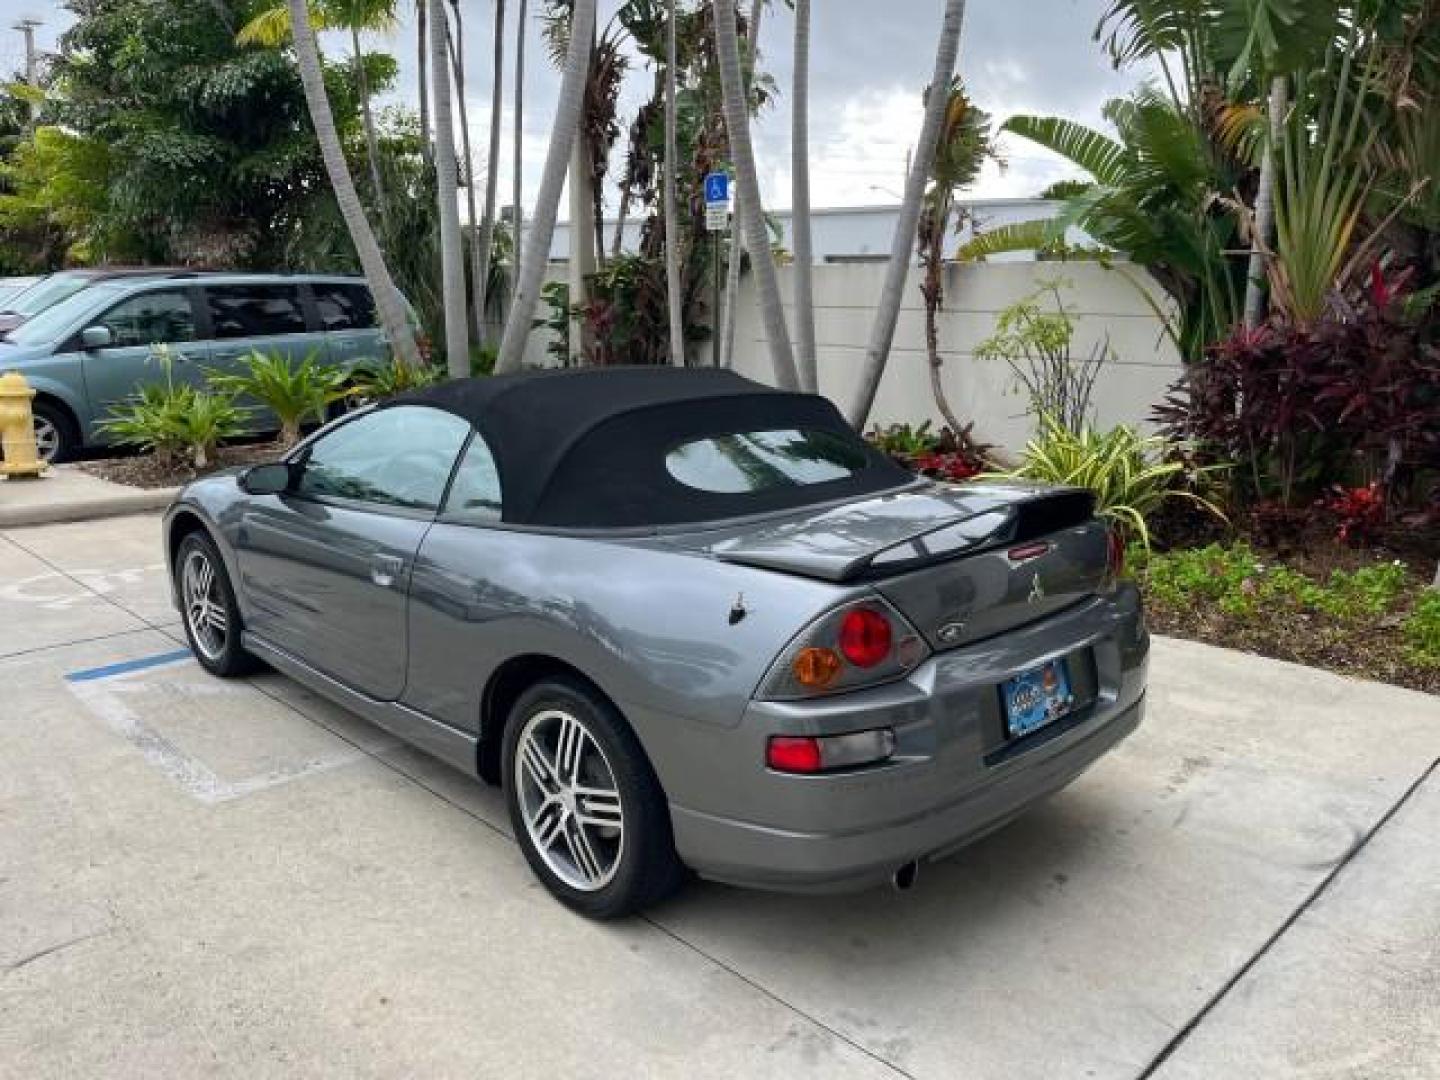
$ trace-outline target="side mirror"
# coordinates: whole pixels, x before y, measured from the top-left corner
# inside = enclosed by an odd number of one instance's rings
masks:
[[[250,467],[240,474],[238,482],[242,490],[251,495],[283,495],[291,489],[294,477],[291,465],[284,463],[267,463]]]
[[[113,334],[109,327],[102,326],[92,326],[82,330],[80,339],[82,348],[86,350],[96,350],[111,347],[114,340]]]

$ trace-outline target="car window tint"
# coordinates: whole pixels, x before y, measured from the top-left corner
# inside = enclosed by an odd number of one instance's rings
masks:
[[[864,469],[869,461],[862,449],[851,439],[830,431],[793,429],[726,434],[685,442],[666,456],[666,467],[671,476],[685,486],[704,492],[720,494],[754,493],[780,487],[792,487],[845,479]]]
[[[339,331],[375,328],[378,324],[374,300],[367,286],[360,285],[317,283],[311,286],[322,328],[328,331]]]
[[[455,460],[471,428],[468,422],[450,413],[422,406],[400,406],[380,409],[339,426],[311,444],[297,490],[301,495],[334,497],[412,509],[433,510],[438,507]]]
[[[445,507],[446,517],[463,522],[485,523],[496,521],[501,517],[502,501],[500,479],[492,453],[482,437],[476,433],[458,466]]]
[[[297,286],[238,285],[234,286],[208,286],[205,291],[214,337],[221,339],[273,336],[306,332],[307,326]]]
[[[191,341],[195,339],[195,323],[189,294],[182,290],[166,290],[146,293],[132,297],[114,306],[93,324],[109,328],[113,337],[112,347],[119,348]]]

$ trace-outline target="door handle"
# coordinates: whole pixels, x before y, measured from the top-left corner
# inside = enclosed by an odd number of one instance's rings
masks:
[[[396,556],[384,555],[377,555],[372,559],[371,572],[372,581],[378,586],[385,588],[391,588],[404,568],[404,560]]]

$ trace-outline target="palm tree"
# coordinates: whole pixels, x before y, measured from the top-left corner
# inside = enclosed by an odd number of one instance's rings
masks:
[[[784,389],[797,389],[799,384],[778,286],[773,256],[761,210],[758,179],[749,129],[749,98],[741,67],[736,16],[733,0],[712,0],[718,66],[721,80],[725,118],[738,184],[738,210],[746,242],[754,262],[760,308],[768,339],[776,383]]]
[[[798,371],[801,388],[813,392],[818,390],[818,366],[816,353],[813,290],[813,256],[811,232],[808,127],[810,24],[811,7],[809,0],[795,0],[795,20],[792,106],[792,241],[794,252],[794,308],[797,327]]]
[[[447,53],[449,23],[443,0],[429,0],[430,61],[435,125],[438,210],[440,224],[442,288],[448,374],[453,378],[464,378],[470,375],[469,343],[466,307],[465,279],[458,202],[458,166],[454,141],[450,63]]]
[[[894,238],[886,276],[868,344],[858,392],[848,415],[849,422],[858,430],[863,429],[873,404],[893,340],[904,288],[911,264],[911,245],[917,229],[928,180],[949,102],[946,93],[931,92],[928,96],[918,143],[913,158]],[[934,72],[929,85],[932,89],[950,86],[958,55],[965,5],[964,0],[947,0],[937,48]]]
[[[312,7],[307,9],[312,27],[342,29],[350,32],[352,73],[360,106],[372,195],[377,209],[383,216],[386,203],[380,163],[379,143],[371,102],[372,97],[361,38],[362,31],[387,30],[395,23],[395,0],[311,0]],[[239,44],[257,44],[272,48],[278,47],[290,37],[293,17],[287,0],[259,12],[237,32],[236,39]]]
[[[469,286],[470,303],[476,339],[482,343],[485,337],[485,315],[484,288],[479,247],[475,241],[480,228],[476,194],[474,161],[468,116],[466,71],[464,55],[464,27],[462,10],[459,0],[450,0],[453,17],[453,33],[448,36],[449,60],[455,80],[455,96],[459,121],[464,183],[470,243],[462,243],[462,252],[468,251],[470,263]]]
[[[478,259],[475,272],[478,283],[476,290],[477,320],[479,339],[483,345],[487,338],[485,314],[488,303],[488,282],[491,268],[496,220],[502,123],[505,13],[505,0],[495,0],[494,29],[493,76],[485,206],[478,239]]]
[[[1257,186],[1251,253],[1249,258],[1244,306],[1244,326],[1251,331],[1257,328],[1264,314],[1267,262],[1274,226],[1274,197],[1277,148],[1282,136],[1289,82],[1284,75],[1276,75],[1272,80],[1267,106],[1268,132]]]
[[[429,78],[428,0],[415,0],[417,19],[417,38],[419,101],[419,122],[422,160],[427,167],[433,165],[433,154],[430,129]]]
[[[946,112],[918,229],[917,244],[923,275],[920,289],[925,303],[925,334],[933,398],[946,424],[957,434],[966,430],[949,404],[942,378],[943,359],[939,347],[938,315],[944,304],[944,243],[956,212],[956,198],[959,191],[976,181],[986,157],[991,156],[989,116],[971,104],[958,77],[950,82]],[[964,222],[963,210],[956,226]]]
[[[525,41],[528,0],[519,0],[516,34],[516,54],[514,80],[513,182],[512,231],[512,271],[510,277],[510,305],[513,307],[522,252],[523,224],[523,117],[525,62]]]
[[[398,364],[418,369],[422,361],[403,300],[396,288],[356,190],[336,127],[325,87],[321,61],[305,0],[288,0],[297,64],[321,154],[340,210],[368,283],[375,298],[378,316]]]
[[[515,297],[508,315],[495,370],[501,373],[519,370],[534,314],[549,254],[559,202],[578,129],[588,76],[597,0],[575,0],[572,29],[566,53],[558,104],[532,226],[516,282]],[[579,229],[578,219],[571,228]]]
[[[732,222],[723,309],[723,333],[722,366],[729,367],[733,365],[733,359],[742,254],[742,230],[740,214],[736,213]],[[747,24],[747,57],[752,71],[758,60],[758,43],[764,0],[753,0]],[[749,83],[747,78],[747,99]]]
[[[665,92],[664,209],[666,281],[671,364],[675,366],[686,366],[681,275],[680,228],[677,218],[676,173],[678,167],[676,86],[678,57],[675,0],[668,0],[667,9]]]

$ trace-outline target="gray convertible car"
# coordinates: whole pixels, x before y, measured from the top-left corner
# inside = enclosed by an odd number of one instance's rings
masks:
[[[788,890],[835,890],[914,881],[919,863],[954,851],[1060,789],[1137,727],[1143,712],[1149,642],[1136,589],[1120,578],[1119,546],[1084,491],[918,479],[873,449],[819,396],[775,391],[721,371],[623,368],[548,372],[456,382],[398,397],[325,426],[279,462],[191,483],[166,514],[163,540],[193,653],[215,676],[241,675],[262,661],[462,770],[504,788],[516,837],[532,869],[559,900],[593,917],[617,916],[659,900],[692,872],[721,882]]]

